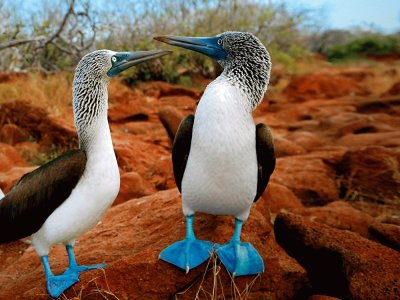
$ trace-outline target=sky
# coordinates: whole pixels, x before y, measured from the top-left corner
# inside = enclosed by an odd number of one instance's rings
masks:
[[[302,9],[311,9],[319,20],[324,29],[350,29],[357,26],[366,28],[371,27],[384,33],[389,33],[400,32],[400,0],[258,0],[258,2],[269,2],[284,3],[287,8],[295,10]],[[22,8],[28,12],[34,7],[40,6],[40,2],[52,1],[50,0],[26,0],[19,4],[20,9],[22,4]],[[109,4],[109,1],[103,0],[90,0],[94,6],[99,5],[103,7],[105,2]],[[15,0],[0,0],[9,5],[16,5]],[[114,5],[122,5],[126,0],[114,0]]]
[[[307,8],[314,9],[318,12],[321,11],[323,20],[323,26],[327,28],[346,29],[357,26],[366,27],[371,25],[375,28],[386,33],[392,33],[400,31],[400,0],[287,0],[285,1],[279,0],[278,0],[272,2],[283,2],[291,9]]]

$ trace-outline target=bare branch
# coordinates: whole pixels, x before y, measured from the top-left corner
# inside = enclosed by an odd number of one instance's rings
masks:
[[[46,39],[45,38],[44,36],[40,36],[38,37],[28,38],[24,39],[12,40],[0,43],[0,50],[2,50],[7,48],[14,47],[29,43],[36,42],[40,42]]]
[[[72,15],[74,10],[75,0],[71,0],[69,8],[66,14],[65,14],[61,23],[57,30],[45,41],[44,46],[46,46],[51,43],[53,42],[53,40],[57,38],[63,30],[67,22],[67,21],[71,14]]]

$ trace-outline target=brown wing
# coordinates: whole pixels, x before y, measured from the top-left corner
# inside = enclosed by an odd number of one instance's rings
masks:
[[[274,170],[276,160],[275,155],[275,151],[272,133],[268,126],[261,123],[256,126],[256,147],[258,166],[258,178],[257,193],[254,202],[256,202],[266,189],[269,179]]]
[[[191,144],[192,134],[194,119],[194,115],[189,115],[181,122],[175,137],[172,150],[172,158],[174,175],[176,184],[181,193],[181,186],[182,180],[185,170],[190,150]]]
[[[66,153],[31,172],[23,176],[11,189],[0,202],[0,243],[9,242],[29,235],[39,230],[42,225],[50,214],[61,204],[67,199],[73,189],[76,185],[84,171],[86,164],[86,156],[84,151],[80,150],[74,150]]]

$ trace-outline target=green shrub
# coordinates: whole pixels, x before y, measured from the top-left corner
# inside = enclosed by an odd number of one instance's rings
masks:
[[[396,53],[400,53],[400,38],[394,35],[384,36],[376,35],[378,36],[369,36],[355,39],[345,44],[337,45],[330,48],[327,52],[327,56],[328,60],[332,61],[346,59],[350,59],[359,57],[378,56],[383,56],[392,54]]]

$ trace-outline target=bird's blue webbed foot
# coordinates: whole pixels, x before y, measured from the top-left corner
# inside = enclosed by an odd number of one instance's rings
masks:
[[[66,245],[66,249],[68,254],[69,261],[69,265],[67,270],[62,275],[75,274],[78,279],[79,277],[80,272],[101,268],[105,268],[106,264],[101,264],[85,266],[83,265],[78,265],[75,258],[73,246],[71,245]]]
[[[79,277],[75,274],[67,274],[55,275],[51,272],[49,264],[47,255],[42,257],[42,262],[44,266],[46,279],[46,287],[48,292],[50,296],[54,298],[58,298],[63,292],[76,283],[79,282]]]
[[[226,244],[222,245],[216,245],[216,253],[223,264],[227,269],[234,276],[253,275],[261,273],[264,271],[264,266],[263,261],[257,250],[250,243],[244,242],[240,242],[240,238],[241,230],[243,222],[237,219],[236,220],[235,227],[235,231],[231,240],[231,241]]]
[[[187,274],[191,268],[192,269],[196,267],[208,259],[212,253],[213,245],[210,241],[196,240],[193,230],[193,223],[194,215],[191,216],[187,216],[186,219],[187,230],[185,239],[172,244],[166,248],[160,253],[159,258],[180,268],[185,270]]]

